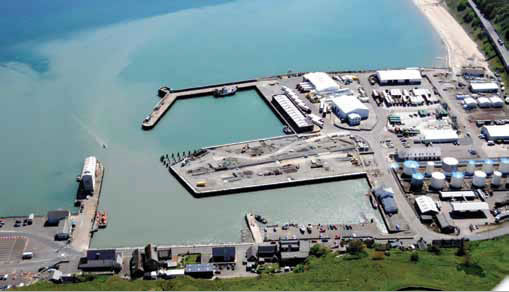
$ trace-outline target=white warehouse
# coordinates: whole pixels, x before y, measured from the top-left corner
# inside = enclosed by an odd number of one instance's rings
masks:
[[[481,129],[481,133],[485,136],[487,140],[493,140],[491,141],[502,140],[509,140],[509,124],[504,125],[485,126]]]
[[[422,76],[420,70],[416,69],[404,69],[402,70],[385,70],[377,71],[377,77],[381,85],[416,84],[421,84],[422,80]]]
[[[303,76],[304,80],[310,83],[317,92],[324,93],[330,92],[331,93],[338,92],[336,91],[340,90],[340,86],[326,73],[322,72],[313,72],[315,73],[310,73],[306,74]]]
[[[499,88],[498,85],[494,82],[473,82],[470,84],[470,88],[471,92],[476,93],[494,93],[498,92]]]
[[[369,111],[367,107],[360,100],[354,96],[343,96],[339,97],[335,97],[330,99],[332,104],[332,109],[335,114],[342,120],[346,120],[350,115],[358,119],[359,116],[363,120],[367,119],[369,115]],[[351,114],[353,114],[359,115],[357,116]]]

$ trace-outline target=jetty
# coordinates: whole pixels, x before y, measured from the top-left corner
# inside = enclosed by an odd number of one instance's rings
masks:
[[[76,215],[72,217],[76,223],[72,238],[71,246],[77,250],[84,251],[89,248],[96,221],[96,216],[98,209],[104,175],[104,165],[98,160],[95,175],[95,187],[93,195],[84,200],[80,200],[82,210]]]
[[[252,235],[254,240],[256,244],[260,244],[264,242],[264,240],[260,229],[257,223],[256,222],[255,217],[253,214],[249,213],[246,214],[246,219],[247,223]]]
[[[152,129],[159,121],[175,102],[176,100],[204,96],[213,95],[215,91],[227,86],[236,86],[239,91],[255,89],[256,84],[256,80],[249,80],[245,81],[242,81],[231,83],[192,88],[187,89],[173,90],[167,89],[164,87],[159,90],[159,95],[164,94],[156,105],[153,110],[144,120],[142,124],[142,129],[147,130]],[[162,90],[164,88],[167,90]]]

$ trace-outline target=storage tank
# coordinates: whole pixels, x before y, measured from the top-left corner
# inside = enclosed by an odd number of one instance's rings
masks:
[[[489,175],[493,173],[494,167],[494,161],[490,159],[486,159],[483,165],[483,171],[487,174]]]
[[[451,173],[456,171],[458,164],[459,163],[457,159],[452,157],[447,157],[442,160],[442,168],[445,173]]]
[[[476,162],[474,160],[470,160],[469,162],[468,160],[466,172],[468,175],[473,175],[475,171],[476,167]]]
[[[412,160],[408,160],[404,162],[403,170],[404,174],[410,176],[414,173],[418,171],[416,170],[420,167],[419,166],[418,162]]]
[[[435,168],[435,163],[431,161],[427,162],[425,173],[427,176],[431,176],[431,175],[433,172]]]
[[[500,160],[499,171],[503,174],[509,174],[509,159],[507,158],[501,158]]]
[[[422,188],[424,181],[424,175],[421,173],[417,172],[413,174],[412,173],[411,185],[412,189],[416,190],[416,189],[420,190]]]
[[[431,188],[435,189],[436,190],[440,190],[444,188],[446,178],[444,174],[440,172],[434,172],[432,173],[431,184]]]
[[[495,186],[500,186],[502,183],[502,173],[498,171],[494,171],[493,176],[492,174],[492,179],[491,184]]]
[[[450,184],[452,188],[462,188],[464,180],[464,174],[461,172],[453,172],[451,176],[451,182]]]
[[[483,171],[475,171],[474,174],[473,182],[473,186],[478,187],[484,187],[485,185],[486,176],[487,176],[485,172]]]

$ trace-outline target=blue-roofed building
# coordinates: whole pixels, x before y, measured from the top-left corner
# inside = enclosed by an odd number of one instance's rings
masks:
[[[185,275],[187,275],[196,278],[212,278],[214,274],[214,265],[212,264],[189,264],[185,266]]]

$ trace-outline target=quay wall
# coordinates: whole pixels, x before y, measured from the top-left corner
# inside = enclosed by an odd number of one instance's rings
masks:
[[[330,182],[362,178],[367,178],[367,172],[361,172],[346,174],[299,180],[285,181],[259,185],[251,185],[233,188],[212,190],[208,191],[198,191],[177,173],[171,165],[168,169],[176,179],[196,198],[200,198],[240,193],[273,189],[315,184],[326,182]]]

